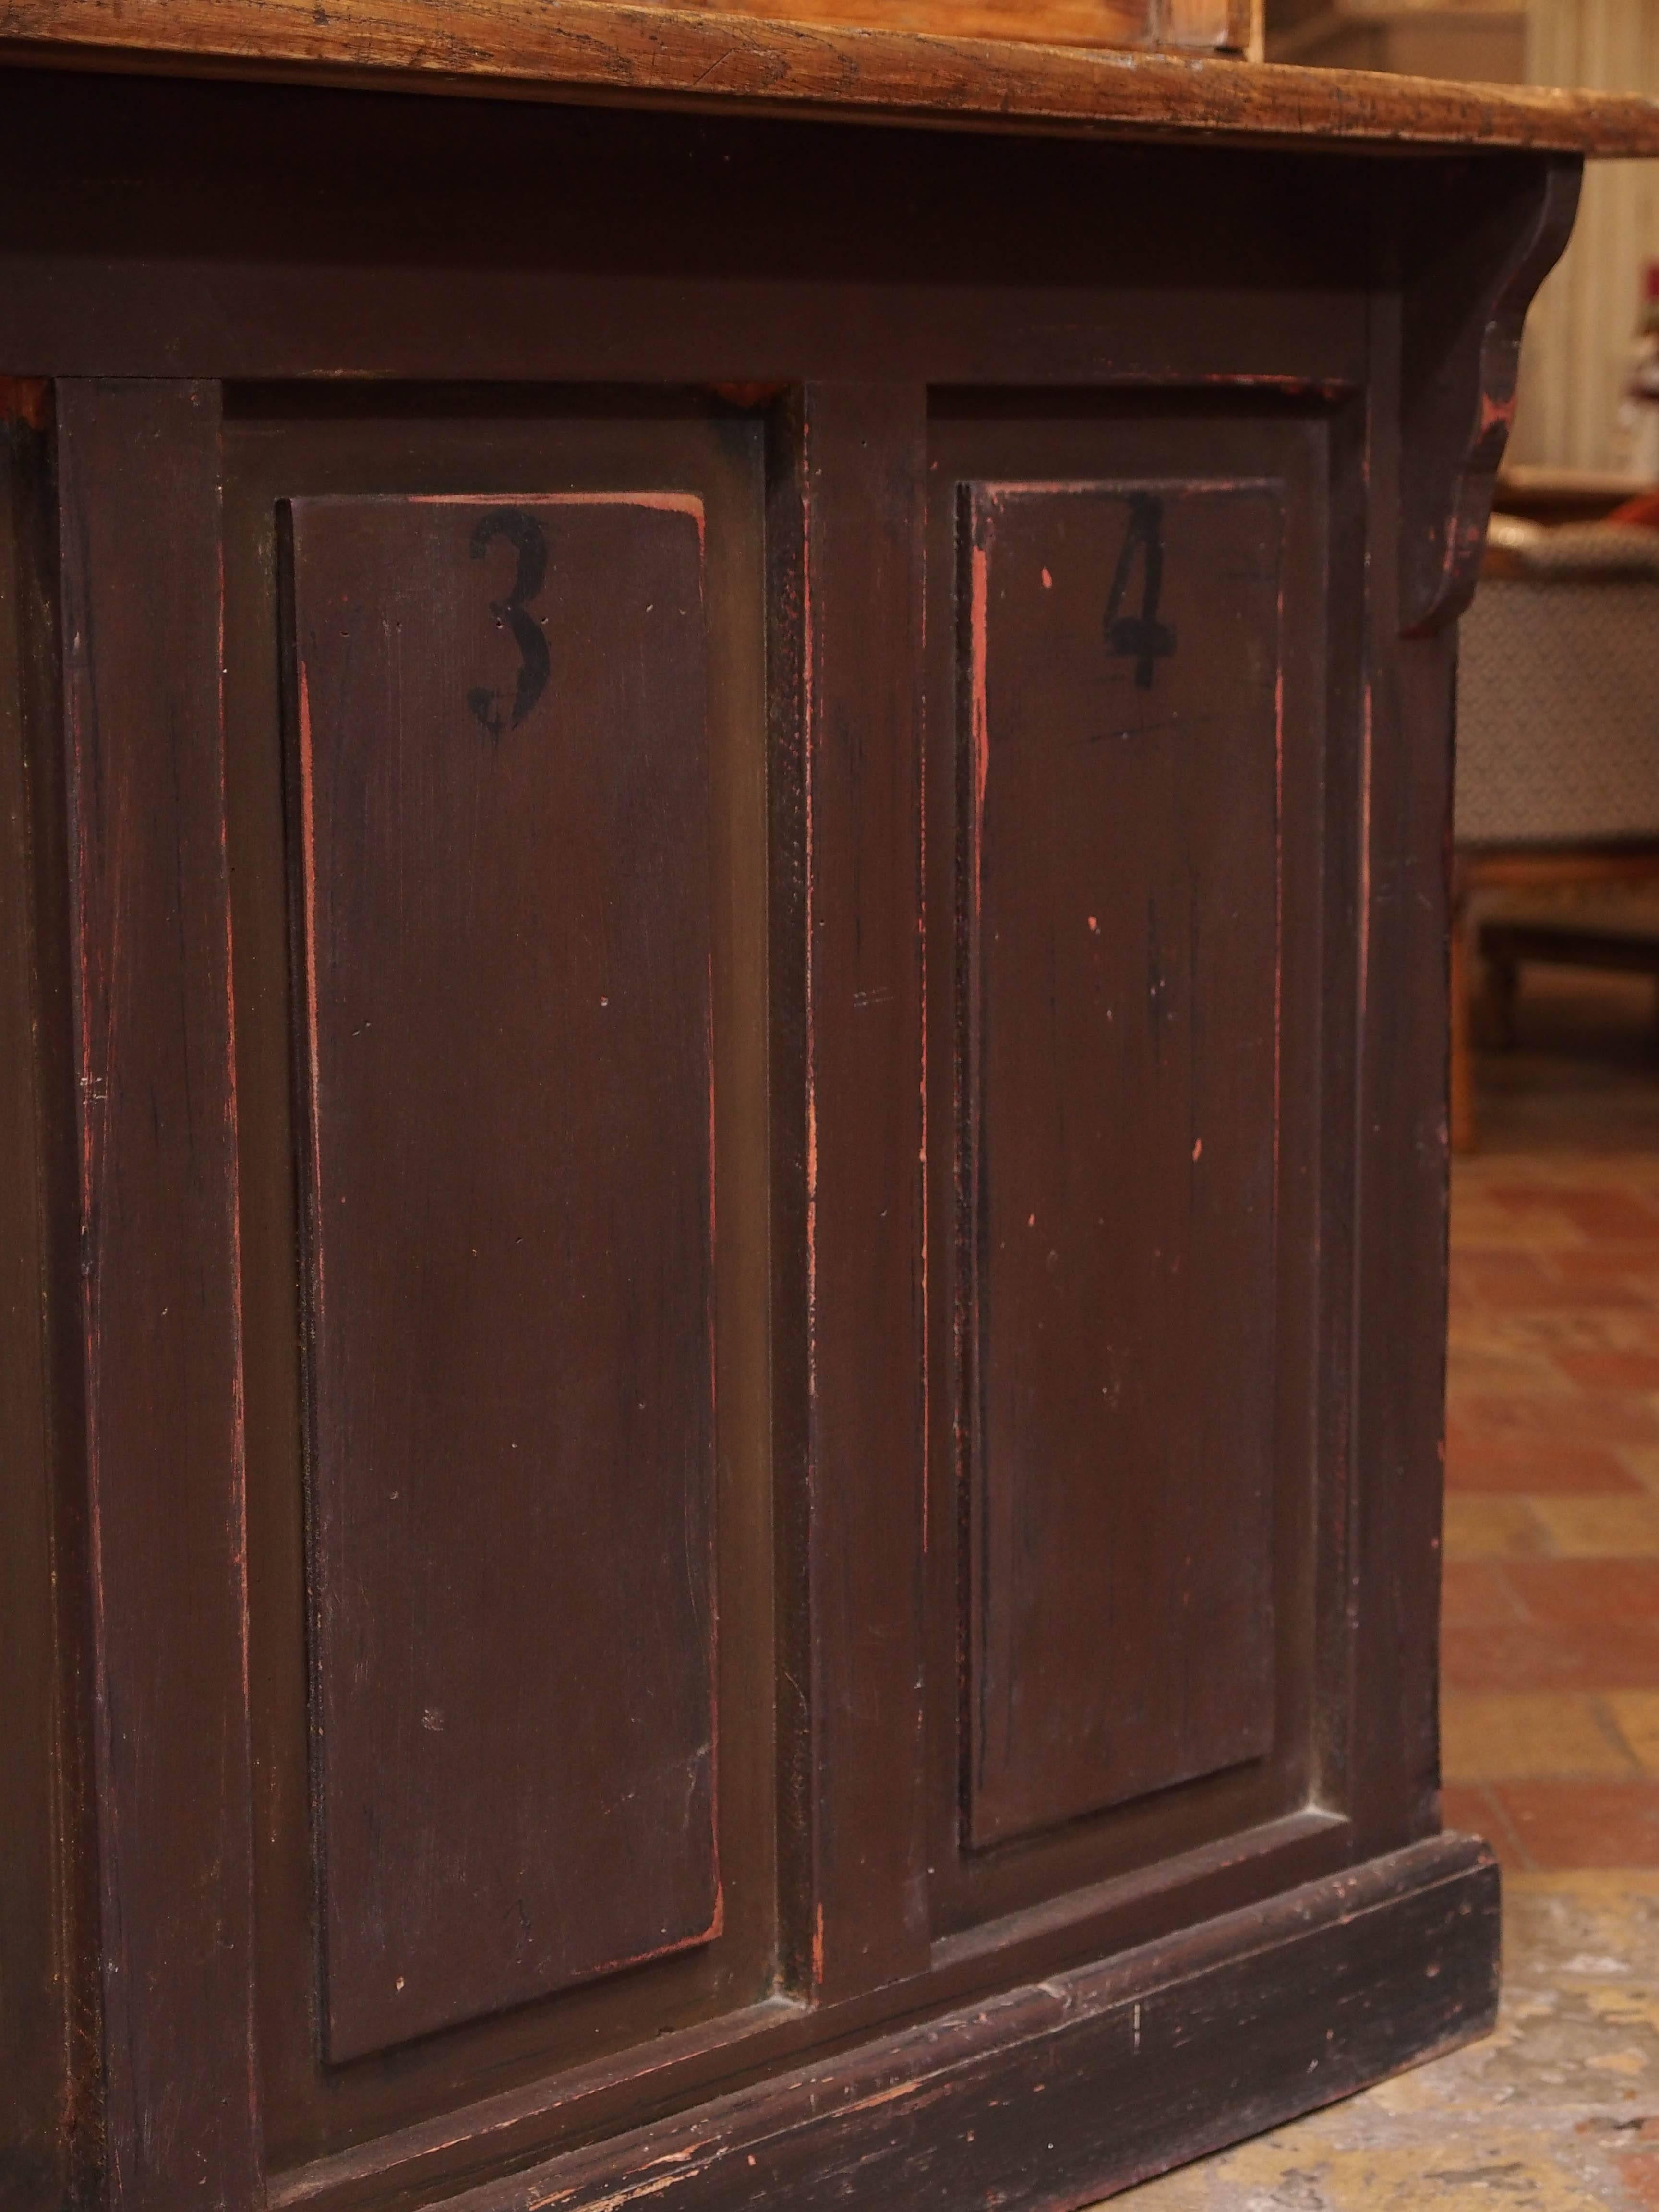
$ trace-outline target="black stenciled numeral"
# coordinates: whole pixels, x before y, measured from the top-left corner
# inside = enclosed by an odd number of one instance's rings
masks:
[[[1163,577],[1162,501],[1151,494],[1131,494],[1128,526],[1117,562],[1104,619],[1105,639],[1112,654],[1134,657],[1136,688],[1152,688],[1157,659],[1172,656],[1176,644],[1174,630],[1157,619]],[[1120,611],[1129,583],[1137,550],[1141,553],[1143,584],[1139,616],[1122,617]]]
[[[548,551],[544,533],[535,520],[520,509],[502,507],[486,513],[477,523],[471,542],[471,558],[481,561],[495,538],[506,538],[519,556],[511,588],[504,599],[490,602],[492,614],[508,623],[521,655],[508,726],[520,726],[541,696],[549,679],[550,663],[548,646],[539,627],[526,608],[539,593],[545,580]],[[500,708],[501,695],[482,685],[467,692],[468,707],[493,738],[499,738],[504,727]]]

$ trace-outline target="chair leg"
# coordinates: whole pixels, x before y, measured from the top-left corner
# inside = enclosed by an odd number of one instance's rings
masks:
[[[1478,1139],[1474,1097],[1469,995],[1467,909],[1463,900],[1455,899],[1452,905],[1449,987],[1450,1042],[1449,1069],[1449,1142],[1453,1153],[1466,1154],[1476,1151]]]
[[[1511,1048],[1516,1042],[1516,1011],[1519,982],[1519,963],[1501,956],[1487,959],[1486,967],[1488,987],[1493,1003],[1499,1039],[1504,1048]]]

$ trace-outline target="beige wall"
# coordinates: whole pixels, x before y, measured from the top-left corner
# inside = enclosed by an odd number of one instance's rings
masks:
[[[1509,457],[1515,463],[1595,471],[1620,470],[1626,465],[1616,423],[1620,388],[1639,307],[1642,269],[1647,258],[1659,256],[1659,163],[1589,163],[1577,225],[1565,257],[1544,287],[1528,319],[1520,387],[1520,405]],[[1659,94],[1659,0],[1529,0],[1528,75],[1534,82]]]

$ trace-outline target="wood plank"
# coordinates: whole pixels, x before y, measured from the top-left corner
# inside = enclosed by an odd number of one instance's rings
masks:
[[[1062,485],[983,483],[964,487],[961,593],[969,669],[961,736],[968,1063],[959,1208],[974,1249],[959,1271],[971,1300],[969,1839],[988,1845],[1262,1756],[1273,1740],[1272,1559],[1279,1109],[1281,493],[1270,483],[1148,479]]]
[[[0,26],[0,52],[18,61],[272,76],[302,73],[321,82],[380,77],[403,85],[661,104],[905,117],[1000,129],[1055,127],[1150,135],[1192,131],[1255,141],[1528,148],[1629,157],[1659,153],[1659,105],[1642,98],[1522,87],[1466,87],[1441,81],[1108,52],[760,19],[611,0],[562,0],[555,12],[528,0],[472,0],[436,10],[417,0],[349,0],[321,12],[308,0],[14,0]]]
[[[64,383],[58,386],[64,675],[71,820],[86,1439],[91,1516],[102,1958],[104,2118],[111,2212],[168,2212],[201,2200],[238,2212],[262,2197],[251,1996],[251,1855],[236,1139],[220,676],[220,416],[215,386]]]
[[[1355,239],[1380,258],[1387,237],[1375,167],[1345,157],[1306,163],[1218,146],[1144,146],[884,129],[860,137],[855,193],[847,190],[848,140],[838,126],[532,106],[470,98],[412,101],[285,86],[246,87],[0,70],[0,369],[52,357],[67,373],[168,374],[179,365],[225,377],[691,383],[882,380],[1048,386],[1237,380],[1276,390],[1364,377],[1364,299]],[[556,205],[559,222],[498,233],[501,206]],[[286,176],[302,167],[314,220],[297,241]],[[1133,205],[1137,220],[1100,232],[1099,206]],[[1224,315],[1206,302],[1210,284],[1229,301]],[[1458,188],[1449,167],[1435,168],[1442,192]],[[363,182],[397,178],[392,199]],[[1168,282],[1176,255],[1188,281]]]
[[[1027,2212],[1060,2212],[1333,2100],[1395,2069],[1486,2033],[1496,2016],[1499,1912],[1498,1867],[1482,1845],[1450,1835],[1215,1920],[1187,1936],[1021,1987],[677,2118],[454,2198],[453,2212],[596,2212],[647,2196],[654,2212],[756,2212],[783,2202],[794,2212],[831,2212],[852,2201],[946,2212],[974,2202]]]
[[[800,1420],[786,1423],[779,1452],[787,1528],[784,1832],[793,1974],[819,2001],[834,2001],[923,1970],[929,1944],[921,1745],[924,1395],[919,743],[925,395],[918,386],[809,386],[770,520],[780,549],[774,580],[780,739],[799,778],[799,845],[779,856],[785,909],[798,917],[805,947],[799,1109],[781,1099],[783,1174],[800,1182],[801,1273],[787,1286],[805,1323],[789,1375],[805,1395]]]
[[[0,1488],[0,2201],[27,2205],[66,2203],[75,2189],[71,2114],[90,2039],[74,2032],[89,1992],[90,1850],[83,1701],[76,1695],[86,1654],[84,1499],[58,1470],[76,1464],[78,1434],[71,1390],[80,1288],[72,1232],[76,1187],[74,1146],[56,1104],[71,1095],[58,724],[50,386],[33,383],[0,387],[0,1409],[5,1474]]]
[[[1354,1614],[1346,1798],[1363,1850],[1387,1850],[1432,1831],[1438,1820],[1438,1665],[1449,1191],[1449,868],[1455,629],[1401,641],[1400,536],[1415,468],[1435,465],[1439,456],[1406,449],[1400,435],[1401,314],[1395,302],[1373,307],[1374,399],[1367,422],[1369,483],[1401,483],[1401,508],[1384,498],[1372,501],[1365,617],[1370,641],[1361,714],[1357,884],[1359,950],[1353,1006],[1358,1063],[1354,1109],[1355,1233],[1347,1555]]]
[[[491,498],[305,497],[289,507],[307,1129],[310,1443],[328,2056],[339,2060],[710,1939],[721,1923],[715,1832],[712,1110],[709,856],[702,505],[692,495],[669,492]]]
[[[1148,48],[1164,43],[1161,0],[790,0],[790,21],[804,24],[974,38],[982,37],[1058,46]],[[775,0],[715,0],[720,14],[739,19],[775,18]],[[1188,38],[1173,41],[1183,45],[1211,43]]]

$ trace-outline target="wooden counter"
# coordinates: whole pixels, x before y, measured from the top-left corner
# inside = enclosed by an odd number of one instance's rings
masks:
[[[642,7],[12,0],[0,39],[0,2200],[28,2211],[215,2212],[1077,2205],[1484,2029],[1496,2002],[1498,1877],[1483,1845],[1439,1831],[1435,1709],[1444,1285],[1447,881],[1453,633],[1475,577],[1527,302],[1569,234],[1583,155],[1659,151],[1650,105],[797,26]]]

